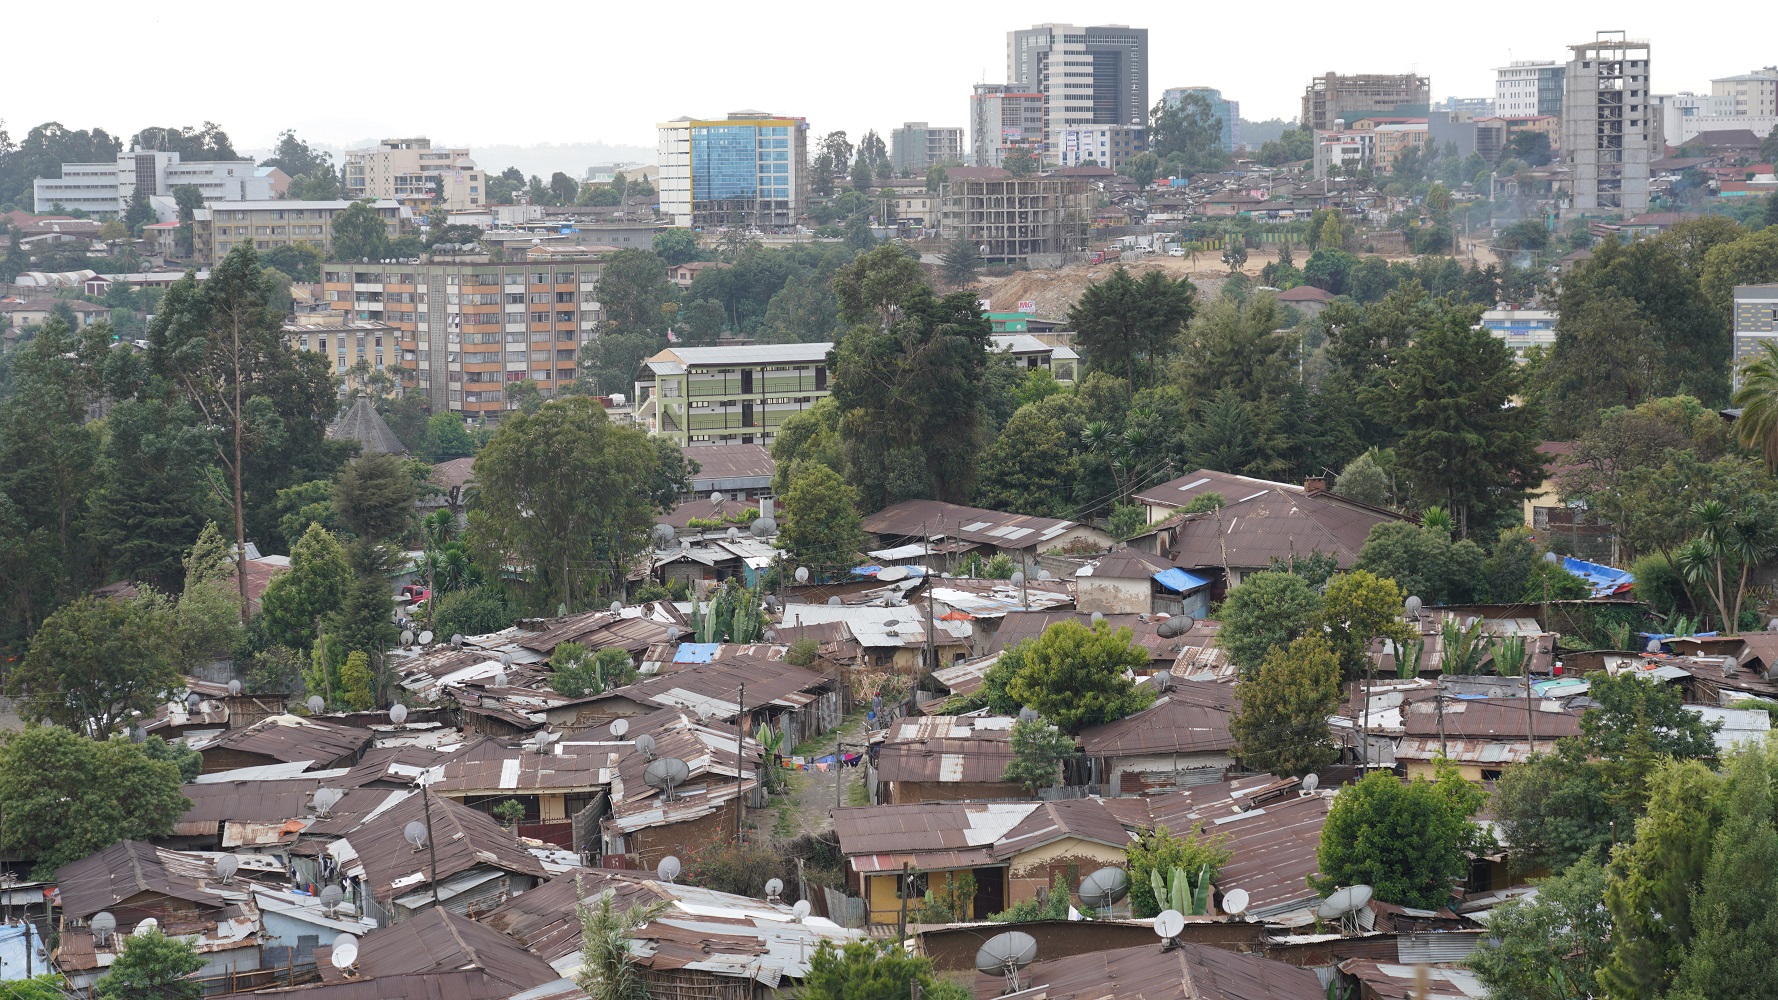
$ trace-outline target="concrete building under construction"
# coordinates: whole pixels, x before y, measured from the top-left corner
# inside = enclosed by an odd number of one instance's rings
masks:
[[[1003,169],[978,167],[949,169],[941,197],[940,236],[947,240],[961,236],[981,248],[981,257],[988,263],[1024,263],[1034,266],[1060,266],[1067,256],[1083,249],[1095,193],[1085,178],[1060,175],[1018,177]]]
[[[1650,95],[1650,44],[1646,41],[1628,40],[1622,31],[1599,32],[1596,41],[1569,46],[1573,55],[1567,66],[1560,147],[1569,167],[1574,211],[1632,215],[1645,212],[1649,205],[1650,162],[1661,155],[1661,125]]]
[[[1348,126],[1361,119],[1377,117],[1427,117],[1430,106],[1430,77],[1413,74],[1368,74],[1344,75],[1330,72],[1311,80],[1302,99],[1300,125],[1319,131],[1335,129],[1335,122],[1343,120]]]

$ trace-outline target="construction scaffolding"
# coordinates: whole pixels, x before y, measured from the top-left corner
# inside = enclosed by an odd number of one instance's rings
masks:
[[[943,188],[940,221],[942,239],[953,239],[960,236],[979,246],[982,259],[990,263],[1023,263],[1058,267],[1068,256],[1083,251],[1095,193],[1082,178],[1037,176],[986,179],[963,179],[947,182]]]
[[[1571,167],[1574,210],[1632,215],[1648,210],[1650,165],[1660,143],[1650,96],[1650,47],[1647,41],[1627,40],[1622,32],[1600,32],[1596,41],[1571,46],[1572,59],[1568,65],[1561,147]]]

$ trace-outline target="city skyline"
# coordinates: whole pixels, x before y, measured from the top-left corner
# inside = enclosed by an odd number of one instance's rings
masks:
[[[537,42],[490,47],[487,33],[465,33],[449,18],[417,23],[394,8],[361,12],[350,33],[309,54],[299,67],[311,78],[281,86],[117,88],[101,74],[66,73],[68,50],[23,48],[9,64],[15,80],[59,78],[55,86],[19,87],[0,114],[15,142],[41,121],[58,121],[74,129],[101,127],[125,137],[149,125],[221,124],[242,150],[266,150],[287,127],[312,142],[337,149],[392,135],[427,135],[440,145],[595,144],[651,149],[655,123],[683,114],[720,114],[746,107],[806,118],[815,134],[841,128],[853,137],[921,120],[948,127],[964,125],[971,84],[1004,82],[1007,32],[1047,22],[1122,23],[1149,29],[1151,56],[1147,101],[1151,107],[1166,87],[1210,86],[1239,102],[1247,121],[1295,117],[1304,85],[1317,73],[1420,73],[1431,77],[1434,98],[1492,96],[1495,68],[1515,59],[1565,59],[1568,46],[1614,28],[1653,41],[1663,54],[1653,88],[1658,93],[1708,89],[1712,77],[1744,72],[1772,61],[1758,33],[1721,35],[1702,23],[1674,23],[1646,1],[1620,5],[1606,21],[1593,11],[1511,3],[1479,25],[1456,17],[1430,24],[1421,6],[1381,1],[1371,17],[1308,30],[1321,6],[1289,5],[1272,22],[1256,24],[1239,9],[1148,10],[1097,18],[1070,4],[947,6],[916,4],[910,21],[943,27],[909,33],[918,46],[893,45],[876,25],[847,43],[828,6],[791,3],[770,27],[777,48],[801,55],[791,58],[722,57],[736,36],[729,9],[693,3],[662,37],[684,48],[677,59],[660,44],[599,43],[562,54],[566,64],[536,100],[523,99],[525,85],[490,85],[487,67],[522,53],[529,62],[537,57]],[[181,8],[176,21],[103,1],[81,41],[101,65],[141,57],[144,37],[223,54],[245,33],[274,26],[272,15],[207,1]],[[648,9],[566,8],[546,12],[551,37],[639,39],[666,29]],[[353,61],[351,36],[400,35],[403,52],[429,53],[421,59]],[[448,100],[388,99],[454,79],[438,70],[440,60],[461,64],[464,80]],[[885,44],[883,59],[856,59],[872,38]],[[811,80],[830,75],[858,83],[840,87]],[[573,86],[573,66],[583,66],[585,90]],[[1461,33],[1461,47],[1440,40]],[[907,78],[883,87],[885,74]]]

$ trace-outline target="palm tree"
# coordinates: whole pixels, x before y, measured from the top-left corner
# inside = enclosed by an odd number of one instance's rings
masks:
[[[583,935],[583,966],[576,976],[577,985],[593,1000],[650,1000],[649,986],[640,968],[630,960],[631,933],[663,913],[667,905],[660,901],[644,905],[638,904],[622,910],[617,909],[615,892],[607,888],[594,903],[583,903],[579,909]]]
[[[1763,341],[1760,346],[1759,353],[1742,368],[1742,383],[1734,394],[1731,402],[1743,410],[1736,424],[1738,438],[1744,446],[1753,447],[1757,445],[1763,452],[1769,467],[1778,469],[1778,343]]]

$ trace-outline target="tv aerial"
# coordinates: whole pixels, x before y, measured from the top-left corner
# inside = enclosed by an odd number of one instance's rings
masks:
[[[1013,993],[1021,989],[1020,970],[1029,965],[1035,960],[1037,952],[1037,942],[1031,935],[1020,931],[1009,931],[994,936],[984,943],[976,954],[975,965],[978,971],[989,974],[1000,974],[1005,977],[1006,985],[1001,995]]]
[[[319,900],[325,914],[332,917],[344,900],[344,890],[338,883],[326,885],[320,893]]]
[[[1226,914],[1239,916],[1245,913],[1250,901],[1249,893],[1245,890],[1237,888],[1231,890],[1225,894],[1223,902],[1223,909]]]
[[[689,779],[690,771],[685,761],[679,758],[669,757],[649,760],[644,772],[644,782],[650,786],[662,790],[663,800],[668,802],[676,800],[674,789]]]
[[[629,722],[625,719],[620,718],[615,720],[610,724],[609,731],[611,736],[615,739],[621,739],[629,731]]]
[[[1174,909],[1166,909],[1157,915],[1153,925],[1155,933],[1163,941],[1163,950],[1169,950],[1176,945],[1178,936],[1183,930],[1186,924],[1185,916],[1179,911]]]
[[[96,946],[103,946],[109,943],[117,928],[117,921],[114,915],[107,911],[100,911],[90,919],[89,924]]]
[[[765,898],[770,902],[777,903],[784,889],[784,884],[781,878],[772,878],[767,881],[764,887]]]
[[[1357,914],[1365,908],[1373,896],[1372,886],[1360,884],[1337,890],[1317,907],[1317,916],[1323,920],[1338,921],[1342,936],[1356,934],[1359,930]]]
[[[239,869],[240,863],[238,858],[231,854],[225,854],[217,857],[213,864],[214,871],[219,880],[225,884],[230,883]]]
[[[1083,879],[1079,891],[1079,898],[1085,906],[1099,911],[1101,918],[1108,917],[1112,906],[1123,899],[1128,894],[1128,875],[1122,868],[1106,866],[1095,871]]]
[[[645,759],[652,761],[655,757],[656,749],[656,743],[654,737],[648,734],[642,734],[635,739],[634,743],[637,751],[643,755]]]
[[[677,857],[670,855],[663,858],[659,863],[656,870],[657,877],[661,881],[670,883],[674,882],[682,870],[682,864]]]

